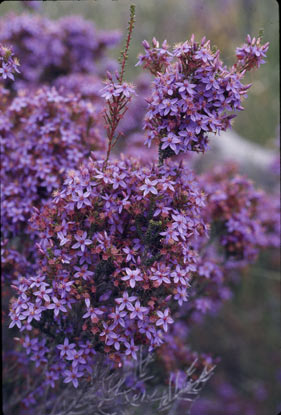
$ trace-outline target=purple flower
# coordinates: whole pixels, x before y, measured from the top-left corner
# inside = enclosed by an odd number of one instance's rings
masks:
[[[165,116],[171,112],[175,113],[175,115],[178,111],[178,109],[177,105],[175,105],[178,101],[177,97],[173,99],[164,99],[162,103],[159,105],[159,109],[160,109],[163,116]]]
[[[119,324],[123,327],[125,327],[125,320],[122,318],[124,317],[128,314],[127,313],[126,311],[122,311],[118,308],[116,308],[114,309],[116,310],[109,314],[109,317],[113,319],[114,321],[113,326],[115,326]],[[129,307],[131,303],[128,303],[128,305]]]
[[[64,232],[58,232],[58,235],[57,233],[59,240],[60,238],[60,246],[64,246],[69,240],[70,242],[70,239],[65,237],[63,233]]]
[[[8,78],[14,80],[14,75],[12,74],[13,68],[9,65],[4,63],[0,69],[0,78],[1,76],[4,80]]]
[[[13,328],[15,325],[20,329],[22,325],[21,321],[19,321],[25,319],[25,316],[21,315],[13,314],[15,313],[10,313],[10,318],[11,316],[12,321],[9,325],[9,328]]]
[[[185,286],[188,285],[189,281],[189,277],[186,269],[182,269],[179,265],[177,265],[175,270],[171,273],[171,277],[172,277],[175,283],[180,283]]]
[[[44,307],[37,306],[36,304],[31,304],[29,308],[25,311],[21,315],[27,317],[27,322],[29,323],[34,319],[38,321],[40,321],[41,316],[42,312],[44,309]]]
[[[81,267],[74,266],[76,267],[73,268],[77,271],[74,275],[74,278],[81,278],[85,280],[86,281],[90,279],[94,274],[94,272],[90,271],[88,271],[88,264],[87,266],[86,264]]]
[[[87,206],[91,206],[91,203],[88,197],[90,194],[89,190],[85,192],[81,189],[77,189],[75,194],[72,196],[72,200],[76,202],[77,202],[77,209],[81,209],[84,205]]]
[[[169,308],[167,308],[163,311],[165,312],[157,311],[158,318],[159,317],[160,317],[156,322],[156,326],[163,326],[165,332],[166,331],[167,333],[168,329],[168,324],[170,324],[174,322],[174,320],[169,316],[170,312]]]
[[[246,42],[242,47],[236,49],[236,55],[239,63],[241,67],[245,70],[249,70],[255,67],[259,67],[260,65],[265,63],[264,57],[266,57],[266,53],[269,47],[269,42],[261,46],[261,37],[251,39],[250,35],[247,35]]]
[[[210,299],[206,298],[197,298],[195,301],[196,309],[200,311],[204,314],[211,308],[211,303]]]
[[[139,274],[141,273],[140,269],[132,270],[128,268],[126,268],[125,267],[126,275],[121,278],[123,281],[127,281],[129,280],[130,287],[133,288],[135,287],[137,281],[142,281],[143,279],[143,277]]]
[[[91,245],[93,242],[91,240],[87,239],[87,233],[85,230],[82,235],[77,234],[73,236],[75,237],[75,238],[78,242],[72,246],[73,249],[77,249],[80,248],[83,253],[85,250],[86,245]]]
[[[73,385],[76,389],[78,386],[78,378],[83,376],[83,374],[82,372],[78,372],[78,368],[73,366],[71,370],[65,370],[63,373],[64,377],[65,375],[64,383],[67,383],[72,382]]]
[[[114,173],[113,176],[113,189],[117,189],[121,186],[123,189],[127,186],[125,181],[123,180],[126,178],[126,174],[124,173],[120,174]]]
[[[103,323],[103,330],[100,334],[100,337],[105,337],[105,341],[107,341],[108,338],[114,329],[114,327],[112,326],[108,326],[108,324],[104,322]]]
[[[135,258],[134,254],[135,254],[133,250],[128,247],[124,247],[126,248],[123,248],[123,252],[125,252],[127,254],[126,259],[127,262],[131,262],[129,261],[135,262]]]
[[[125,354],[133,357],[133,359],[137,360],[137,356],[136,352],[138,351],[139,347],[134,344],[134,340],[132,338],[130,343],[126,342],[124,342],[124,344],[127,349],[125,352]]]
[[[51,288],[45,288],[50,284],[45,284],[43,283],[40,287],[38,291],[34,292],[34,295],[39,297],[39,298],[43,299],[47,302],[50,302],[50,298],[48,294],[52,293],[53,291],[53,289]]]
[[[125,82],[124,81],[121,85],[115,84],[115,91],[113,95],[116,96],[123,95],[128,98],[129,98],[135,93],[134,88],[130,85],[129,85]]]
[[[145,178],[145,184],[140,187],[141,188],[139,189],[144,191],[144,196],[145,196],[150,193],[157,195],[158,193],[157,188],[155,187],[158,183],[158,180],[153,180],[152,182],[149,178]]]
[[[68,338],[65,338],[64,343],[62,345],[58,345],[57,348],[61,350],[60,355],[62,357],[66,355],[70,350],[75,348],[76,345],[73,343],[69,344],[69,342]]]
[[[161,138],[161,149],[163,150],[169,147],[176,153],[174,154],[178,154],[179,152],[178,146],[175,144],[179,144],[181,141],[175,134],[171,133],[170,133],[165,137]]]
[[[183,302],[187,301],[187,295],[186,288],[178,287],[177,288],[177,294],[173,297],[177,300],[179,305],[181,306],[183,303]]]
[[[41,285],[44,281],[46,277],[43,275],[39,275],[35,277],[31,277],[30,280],[31,281],[33,282],[30,284],[30,288],[36,287],[40,287]]]
[[[204,152],[207,148],[208,140],[206,133],[210,132],[217,133],[230,127],[230,120],[236,114],[228,114],[224,111],[237,111],[242,110],[241,101],[250,85],[242,85],[241,80],[246,71],[262,63],[261,56],[265,56],[269,44],[261,46],[259,40],[248,38],[248,44],[237,50],[238,61],[232,68],[228,69],[219,58],[219,51],[215,52],[210,48],[210,42],[203,38],[201,43],[196,43],[193,36],[189,41],[175,47],[168,60],[162,67],[158,52],[153,54],[152,49],[145,46],[146,55],[142,56],[139,62],[155,76],[151,97],[147,98],[148,106],[145,121],[145,129],[148,134],[146,143],[149,147],[154,139],[161,143],[162,155],[164,159],[173,155],[188,151]]]
[[[122,342],[126,339],[125,338],[115,333],[116,332],[111,332],[110,334],[109,332],[109,337],[106,342],[106,344],[110,346],[113,345],[115,349],[115,350],[119,351],[120,349],[120,342]]]
[[[67,312],[67,310],[64,306],[67,302],[63,299],[59,300],[55,297],[52,298],[53,302],[46,307],[49,309],[54,309],[54,313],[57,317],[60,311]]]
[[[46,384],[51,386],[53,389],[55,386],[55,381],[58,380],[59,377],[58,376],[54,371],[48,371],[45,373],[46,383]]]
[[[77,351],[77,350],[73,348],[74,349],[68,350],[66,358],[67,360],[71,360],[72,362],[72,367],[75,368],[79,365],[77,364],[86,364],[86,361],[83,356],[84,356],[84,351],[82,350]]]
[[[89,302],[86,300],[90,300],[88,299],[85,300],[87,307],[87,311],[83,316],[82,318],[85,318],[90,317],[93,323],[94,323],[98,322],[99,318],[98,316],[103,314],[103,311],[98,308],[90,307],[89,306]]]
[[[139,301],[137,299],[134,306],[130,305],[129,304],[127,308],[131,311],[130,316],[130,318],[133,319],[137,317],[138,319],[143,320],[144,316],[145,313],[146,315],[149,311],[150,310],[146,307],[143,307],[141,306]]]
[[[100,95],[103,97],[108,101],[109,100],[111,100],[114,95],[115,89],[115,85],[109,81],[105,81],[106,85],[101,91],[102,92],[104,92]]]
[[[138,297],[134,296],[129,297],[129,295],[127,291],[126,291],[122,294],[124,295],[120,298],[115,299],[115,301],[118,305],[119,303],[119,309],[120,311],[124,310],[125,307],[129,310],[128,306],[129,307],[133,307],[132,304],[137,298]]]
[[[158,270],[156,270],[152,269],[153,273],[153,275],[149,277],[150,280],[158,282],[157,283],[159,287],[164,281],[166,284],[170,284],[171,282],[168,276],[168,273],[163,270],[164,271]]]
[[[178,91],[179,93],[186,92],[190,95],[191,95],[195,92],[194,91],[193,89],[197,86],[194,84],[190,83],[188,79],[184,79],[183,82],[179,82],[175,84],[178,86]]]

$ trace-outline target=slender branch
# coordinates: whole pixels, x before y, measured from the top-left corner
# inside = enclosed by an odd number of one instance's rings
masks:
[[[128,58],[128,52],[135,21],[135,5],[131,5],[130,8],[130,17],[128,29],[128,33],[126,42],[124,50],[121,53],[122,62],[121,65],[121,69],[119,79],[119,81],[120,85],[123,81],[123,80],[125,69],[126,62]]]
[[[104,117],[107,126],[108,146],[106,155],[102,170],[104,171],[106,168],[112,148],[116,143],[120,135],[114,139],[116,130],[121,119],[124,115],[127,109],[126,106],[130,100],[130,96],[129,98],[121,93],[118,97],[113,96],[113,102],[108,101],[109,115],[105,110]],[[116,77],[120,85],[124,82],[123,81],[125,71],[125,67],[128,57],[128,52],[132,36],[135,20],[135,6],[131,4],[130,9],[130,18],[128,28],[128,32],[126,40],[124,49],[121,53],[120,59],[119,61],[121,65],[119,75],[117,73]]]

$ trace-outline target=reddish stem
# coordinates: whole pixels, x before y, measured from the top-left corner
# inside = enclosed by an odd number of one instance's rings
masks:
[[[102,170],[104,171],[107,165],[111,150],[116,143],[120,135],[119,134],[117,138],[113,144],[115,132],[121,119],[124,115],[126,111],[126,108],[121,115],[121,112],[128,103],[130,99],[126,99],[122,94],[117,97],[113,97],[113,103],[109,102],[108,104],[109,110],[109,114],[105,112],[104,118],[106,125],[108,140],[108,147],[106,157],[103,166]],[[121,53],[123,57],[121,63],[121,67],[118,78],[119,84],[123,83],[124,72],[125,70],[125,66],[128,56],[128,52],[133,30],[135,18],[135,11],[134,6],[131,6],[131,12],[128,30],[128,33],[124,51]]]

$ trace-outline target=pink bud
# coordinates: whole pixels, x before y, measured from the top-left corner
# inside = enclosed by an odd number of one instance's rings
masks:
[[[142,45],[143,45],[145,49],[150,49],[150,47],[149,43],[145,40],[143,40]]]
[[[152,42],[152,43],[155,48],[158,48],[159,47],[159,43],[155,37],[153,37]]]
[[[111,73],[108,71],[106,71],[107,78],[112,81],[113,78]]]

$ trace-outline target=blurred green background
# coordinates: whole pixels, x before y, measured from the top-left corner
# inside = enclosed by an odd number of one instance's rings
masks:
[[[265,146],[274,147],[278,133],[279,117],[279,84],[278,3],[274,0],[135,0],[137,20],[129,57],[127,73],[127,78],[132,81],[141,71],[140,67],[135,67],[137,56],[143,49],[141,43],[143,39],[151,40],[154,35],[160,42],[167,38],[170,45],[186,40],[193,32],[198,40],[205,36],[222,51],[221,55],[225,63],[232,65],[234,58],[235,48],[243,43],[245,37],[248,33],[253,36],[258,34],[260,29],[264,28],[264,41],[270,41],[267,64],[248,75],[246,82],[253,82],[248,98],[245,102],[245,109],[234,122],[234,129],[242,136],[250,140]],[[128,20],[130,0],[90,0],[88,1],[47,1],[42,3],[39,13],[53,19],[70,14],[79,14],[93,21],[97,27],[104,30],[111,29],[120,29],[125,32]],[[0,5],[0,15],[4,15],[10,11],[20,13],[26,10],[20,1],[7,1]],[[118,49],[112,52],[113,56],[118,57]]]

